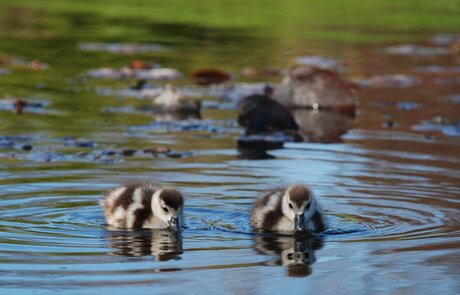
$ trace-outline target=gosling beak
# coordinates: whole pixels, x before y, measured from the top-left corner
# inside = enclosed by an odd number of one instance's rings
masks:
[[[295,230],[297,231],[301,231],[305,230],[305,216],[302,214],[296,214],[295,217],[294,222]]]
[[[169,221],[169,227],[174,230],[177,230],[178,228],[178,217],[171,217],[171,219]]]

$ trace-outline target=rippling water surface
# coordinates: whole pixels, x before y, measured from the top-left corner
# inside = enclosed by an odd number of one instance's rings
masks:
[[[201,34],[199,28],[191,35],[179,25],[163,24],[162,35],[152,23],[151,30],[140,35],[142,20],[124,19],[135,30],[133,37],[117,31],[109,15],[94,19],[94,27],[80,14],[61,11],[60,5],[50,12],[25,4],[14,6],[1,4],[19,15],[12,25],[4,13],[0,15],[1,22],[10,24],[9,30],[1,29],[0,54],[23,55],[26,60],[41,59],[49,63],[49,70],[35,71],[15,65],[10,72],[0,77],[0,95],[20,96],[52,102],[41,110],[18,115],[0,109],[0,289],[3,294],[44,294],[64,292],[68,294],[223,293],[250,294],[260,293],[383,294],[460,294],[460,175],[459,104],[454,98],[460,93],[457,71],[422,73],[416,71],[424,66],[454,67],[459,63],[453,56],[405,56],[384,54],[383,49],[397,41],[356,42],[352,39],[331,41],[290,35],[276,43],[279,50],[267,53],[249,39],[252,33],[258,42],[268,37],[256,30],[226,31],[222,29]],[[131,111],[127,106],[139,106],[143,101],[95,95],[94,88],[100,84],[123,88],[126,82],[82,81],[77,77],[95,66],[121,66],[136,58],[153,59],[186,72],[204,66],[221,66],[236,72],[248,65],[259,67],[292,65],[297,56],[305,53],[328,54],[347,60],[344,76],[351,79],[380,74],[399,73],[418,76],[422,83],[406,87],[364,88],[358,91],[360,105],[357,117],[322,125],[320,120],[309,119],[315,130],[329,130],[332,124],[352,127],[337,143],[287,143],[283,148],[255,154],[237,148],[236,139],[240,131],[234,124],[234,110],[208,109],[203,112],[204,123],[217,125],[190,131],[166,131],[153,129],[151,113]],[[102,191],[125,180],[144,180],[178,187],[186,197],[185,218],[187,227],[179,234],[163,231],[115,231],[106,229],[98,202]],[[248,223],[251,204],[268,187],[300,181],[311,186],[326,214],[329,228],[323,235],[315,237],[263,235],[254,232]],[[130,56],[107,53],[83,53],[77,48],[80,41],[99,41],[97,33],[103,41],[149,41],[149,36],[168,45],[171,51]],[[126,149],[141,150],[153,146],[166,146],[177,154],[158,158],[140,151],[130,156]],[[58,21],[70,19],[77,30],[70,38],[58,34],[69,29]],[[449,124],[450,134],[429,126],[440,118]],[[421,45],[441,29],[433,28],[417,35]],[[210,23],[218,28],[221,24],[217,16],[202,8],[214,17]],[[125,155],[114,156],[106,151],[126,151]],[[372,27],[366,33],[355,28],[356,34],[373,34]],[[252,53],[252,57],[237,58],[246,51]],[[299,19],[284,22],[294,26]],[[103,32],[102,23],[112,30]]]

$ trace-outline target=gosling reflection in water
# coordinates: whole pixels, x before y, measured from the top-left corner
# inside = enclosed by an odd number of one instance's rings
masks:
[[[152,255],[159,261],[165,261],[175,259],[179,259],[182,252],[182,238],[179,232],[164,230],[141,230],[137,231],[110,231],[106,237],[109,243],[109,246],[116,250],[111,254],[132,257],[138,257]]]
[[[282,265],[286,267],[286,272],[289,277],[306,277],[312,273],[311,265],[316,261],[315,251],[322,248],[323,242],[321,238],[317,237],[307,237],[304,235],[300,235],[296,236],[254,236],[254,248],[259,254],[271,256],[275,257],[275,259],[263,264],[270,266]]]

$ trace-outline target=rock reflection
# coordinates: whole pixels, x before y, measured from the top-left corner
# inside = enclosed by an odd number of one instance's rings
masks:
[[[312,142],[330,143],[341,142],[341,136],[351,129],[353,124],[354,115],[351,113],[322,110],[297,109],[293,109],[292,112],[295,119],[299,126],[302,135],[306,136],[305,141]]]
[[[254,249],[261,254],[276,257],[271,261],[264,263],[266,265],[273,266],[277,266],[281,265],[286,267],[286,274],[291,277],[306,277],[312,273],[311,265],[316,261],[315,251],[322,248],[323,244],[323,240],[317,237],[295,236],[254,236]]]
[[[167,261],[173,259],[179,259],[182,252],[182,238],[179,232],[175,232],[164,230],[144,230],[140,231],[109,231],[106,237],[110,247],[115,250],[111,254],[132,257],[138,257],[151,255],[154,256],[157,261]]]
[[[260,160],[271,159],[275,159],[275,156],[272,155],[266,152],[271,149],[262,147],[261,148],[255,147],[250,147],[244,148],[246,147],[238,147],[238,154],[237,159],[250,160]]]

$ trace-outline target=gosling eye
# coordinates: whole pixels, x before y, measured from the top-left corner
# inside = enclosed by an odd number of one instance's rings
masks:
[[[307,204],[306,207],[307,210],[310,208],[311,202]]]
[[[168,208],[164,207],[162,207],[163,211],[166,213],[170,212],[169,211]]]
[[[293,209],[293,207],[291,203],[289,203],[289,208],[292,209]]]

